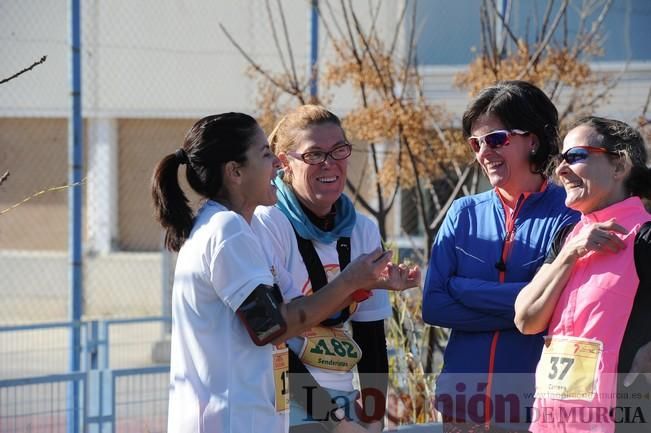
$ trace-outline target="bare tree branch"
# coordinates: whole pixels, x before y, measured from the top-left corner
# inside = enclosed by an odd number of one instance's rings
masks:
[[[505,43],[505,38],[507,33],[515,45],[517,46],[518,41],[516,36],[513,33],[507,21],[506,17],[501,14],[502,13],[497,13],[498,18],[499,18],[501,23],[504,30],[506,30],[506,34],[502,35],[502,41],[500,42],[500,46],[503,47]],[[495,10],[498,10],[494,0],[490,0],[492,5]],[[500,54],[503,50],[503,48],[499,50]]]
[[[287,65],[282,51],[278,37],[277,30],[275,26],[275,21],[273,17],[272,11],[270,7],[269,0],[265,0],[265,6],[267,11],[269,22],[271,27],[271,31],[274,42],[279,58],[281,62],[282,68],[285,74],[289,75],[289,69]]]
[[[582,103],[576,104],[575,98],[572,98],[573,100],[566,108],[563,113],[559,118],[559,121],[565,119],[572,111],[580,112],[584,109],[593,107],[596,103],[598,101],[606,97],[617,85],[621,78],[625,72],[625,70],[623,70],[615,77],[607,83],[602,91],[597,93],[596,95]]]
[[[523,79],[528,74],[530,70],[538,61],[543,52],[547,47],[556,29],[560,23],[562,17],[566,12],[570,0],[564,0],[556,16],[547,33],[544,37],[542,41],[538,46],[535,53],[533,54],[525,68],[522,70],[518,76],[518,79]]]
[[[548,26],[552,11],[553,10],[554,0],[548,0],[546,9],[545,10],[540,31],[536,36],[536,43],[542,42],[542,37],[546,34],[547,26]]]
[[[651,102],[651,89],[650,87],[642,112],[642,117],[646,117],[647,112],[650,104]]]
[[[577,54],[581,52],[598,38],[599,33],[601,27],[612,4],[612,0],[607,0],[604,5],[597,19],[593,22],[590,30],[585,36],[580,38],[576,48],[577,50]],[[585,12],[586,16],[592,13],[594,7],[588,7]]]
[[[413,52],[416,46],[415,40],[416,28],[416,2],[414,2],[414,6],[412,16],[412,23],[407,51],[406,59],[406,63],[403,68],[403,76],[401,82],[401,89],[399,99],[403,100],[406,91],[408,86],[409,74],[411,69],[418,69],[414,67],[417,65],[412,65],[412,59],[414,56]]]
[[[439,225],[447,213],[453,201],[454,201],[462,187],[464,185],[473,165],[468,165],[464,170],[462,174],[456,183],[455,187],[449,197],[445,204],[439,213],[429,226],[429,230],[435,230]]]
[[[368,33],[371,38],[376,36],[377,22],[381,8],[382,3],[381,1],[377,1],[374,8],[371,1],[369,0],[369,13],[371,17],[371,25],[370,29]]]
[[[2,185],[6,180],[9,177],[10,173],[8,170],[0,177],[0,185]]]
[[[383,71],[380,67],[374,55],[368,39],[364,34],[361,24],[354,11],[352,8],[350,12],[358,35],[365,49],[364,54],[368,55],[379,79],[382,87],[386,95],[392,95],[395,100],[394,85],[391,75],[390,77],[389,75],[390,83],[386,83],[383,76]]]
[[[393,56],[396,47],[406,14],[407,8],[407,2],[404,2],[399,18],[397,23],[389,50],[389,56]],[[415,17],[416,3],[415,1],[413,6],[414,12],[414,19]]]
[[[280,82],[275,79],[270,73],[262,68],[258,63],[254,61],[246,51],[239,45],[225,28],[222,23],[219,23],[219,26],[223,32],[229,40],[253,68],[265,78],[275,86],[287,93],[293,96],[302,97],[296,94],[296,89],[291,88],[286,86]]]
[[[370,213],[374,216],[378,215],[377,214],[377,210],[371,206],[369,202],[359,193],[359,189],[347,177],[346,181],[346,185],[356,197],[356,199],[364,209]]]
[[[283,8],[280,0],[277,0],[281,21],[286,43],[287,45],[288,55],[290,62],[292,74],[293,82],[293,87],[297,90],[299,90],[299,82],[296,69],[295,64],[292,48],[288,32],[288,29]]]
[[[9,207],[0,211],[0,216],[1,216],[18,207],[31,200],[50,192],[54,192],[63,190],[79,186],[85,184],[88,178],[84,178],[77,182],[71,184],[67,184],[59,186],[53,187],[48,188],[35,193],[25,198],[21,202],[16,203]],[[4,174],[8,175],[8,172]]]
[[[47,56],[42,56],[40,59],[28,67],[18,72],[7,78],[0,80],[0,84],[3,84],[10,81],[27,72],[31,70],[35,67],[45,62],[47,58]]]
[[[334,25],[337,30],[338,34],[336,38],[333,38],[331,33],[331,39],[345,40],[345,33],[339,25],[339,19],[335,15],[331,5],[331,1],[326,1],[325,3],[328,9],[330,16],[330,20]],[[327,24],[326,20],[322,18],[322,23]],[[324,2],[319,2],[319,9],[320,5]],[[320,14],[320,16],[324,16]]]
[[[362,57],[358,57],[358,51],[351,25],[346,6],[344,0],[340,0],[340,4],[342,9],[344,20],[353,52],[360,65]]]

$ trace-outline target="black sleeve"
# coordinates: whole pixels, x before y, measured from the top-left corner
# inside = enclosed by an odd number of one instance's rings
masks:
[[[565,240],[567,236],[571,231],[574,228],[575,224],[570,224],[561,228],[557,231],[555,235],[549,252],[544,262],[545,264],[549,264],[553,262],[557,256],[561,249],[564,244]]]
[[[628,387],[623,386],[623,379],[630,370],[635,356],[640,348],[651,341],[651,326],[649,326],[649,316],[651,309],[651,222],[647,222],[641,229],[635,239],[634,246],[634,258],[639,284],[620,348],[618,363],[618,377],[617,408],[624,408],[630,411],[634,419],[624,417],[624,422],[616,423],[616,433],[637,433],[641,431],[648,431],[648,423],[646,428],[636,422],[643,418],[647,424],[651,418],[651,402],[648,398],[651,387],[641,375]],[[642,398],[638,396],[647,396]]]
[[[359,376],[365,415],[370,418],[367,422],[383,419],[385,412],[388,383],[388,361],[386,339],[383,320],[367,322],[358,322],[352,321],[353,337],[362,350],[362,357],[357,366]]]
[[[634,258],[637,274],[639,278],[639,285],[637,290],[620,349],[618,368],[619,373],[626,373],[630,370],[633,359],[638,349],[651,340],[651,329],[648,318],[651,310],[651,222],[647,222],[641,229],[634,240]]]
[[[635,240],[634,247],[634,257],[637,273],[641,283],[641,288],[644,281],[647,285],[643,287],[650,292],[651,290],[651,224],[651,220],[642,226]]]

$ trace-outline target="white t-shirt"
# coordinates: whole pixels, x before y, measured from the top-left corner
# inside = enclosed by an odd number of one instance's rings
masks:
[[[293,279],[294,285],[304,294],[311,294],[311,285],[307,270],[299,251],[295,233],[289,221],[283,213],[276,207],[264,207],[260,206],[256,209],[255,218],[270,232],[270,240],[274,250],[274,254],[285,267]],[[356,222],[351,235],[351,261],[362,254],[370,252],[381,246],[381,238],[377,226],[367,216],[357,213]],[[391,307],[387,290],[374,290],[372,296],[358,305],[356,311],[350,316],[350,320],[361,322],[383,320],[391,315]],[[353,371],[341,372],[322,369],[308,365],[307,368],[321,386],[342,391],[353,391]],[[338,255],[335,241],[329,244],[313,242],[315,249],[324,267],[329,282],[340,272]],[[302,346],[302,340],[296,342],[293,338],[288,343],[291,348]],[[373,354],[362,354],[362,356],[373,356]]]
[[[280,266],[269,261],[263,252],[272,248],[258,238],[242,216],[213,201],[208,201],[199,212],[188,240],[184,244],[179,253],[175,271],[172,305],[171,374],[168,433],[201,432],[259,432],[262,425],[267,432],[287,432],[287,412],[276,412],[271,344],[259,347],[254,344],[235,312],[252,291],[260,284],[280,283],[285,299],[296,297],[298,293],[287,276],[271,270]]]

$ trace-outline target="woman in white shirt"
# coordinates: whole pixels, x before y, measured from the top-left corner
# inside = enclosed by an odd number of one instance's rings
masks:
[[[316,324],[352,301],[351,295],[359,288],[390,287],[400,290],[415,284],[402,270],[389,264],[389,256],[378,249],[352,262],[347,269],[316,296],[301,297],[284,270],[275,263],[266,240],[255,233],[250,223],[257,205],[273,205],[276,200],[276,188],[271,184],[280,163],[270,150],[264,133],[252,117],[238,113],[227,113],[201,118],[188,132],[181,148],[161,160],[154,171],[152,190],[157,219],[165,230],[165,244],[168,249],[179,252],[175,273],[172,306],[171,376],[168,432],[281,432],[287,430],[287,350],[283,342]],[[186,178],[192,189],[206,200],[195,216],[178,181],[178,168],[186,164]]]

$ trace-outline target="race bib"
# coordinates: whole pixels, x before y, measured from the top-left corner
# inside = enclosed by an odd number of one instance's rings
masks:
[[[603,342],[596,340],[566,336],[547,336],[536,375],[536,397],[563,400],[569,399],[591,401],[596,393],[596,376],[603,349]]]
[[[313,328],[301,335],[305,338],[302,350],[299,356],[304,364],[324,369],[336,371],[350,371],[359,361],[362,355],[361,350],[355,342],[346,332],[343,328],[333,328],[320,326]]]
[[[275,394],[275,408],[277,412],[282,412],[288,410],[289,400],[288,370],[289,366],[288,349],[285,343],[283,343],[277,346],[274,344],[272,353]]]

